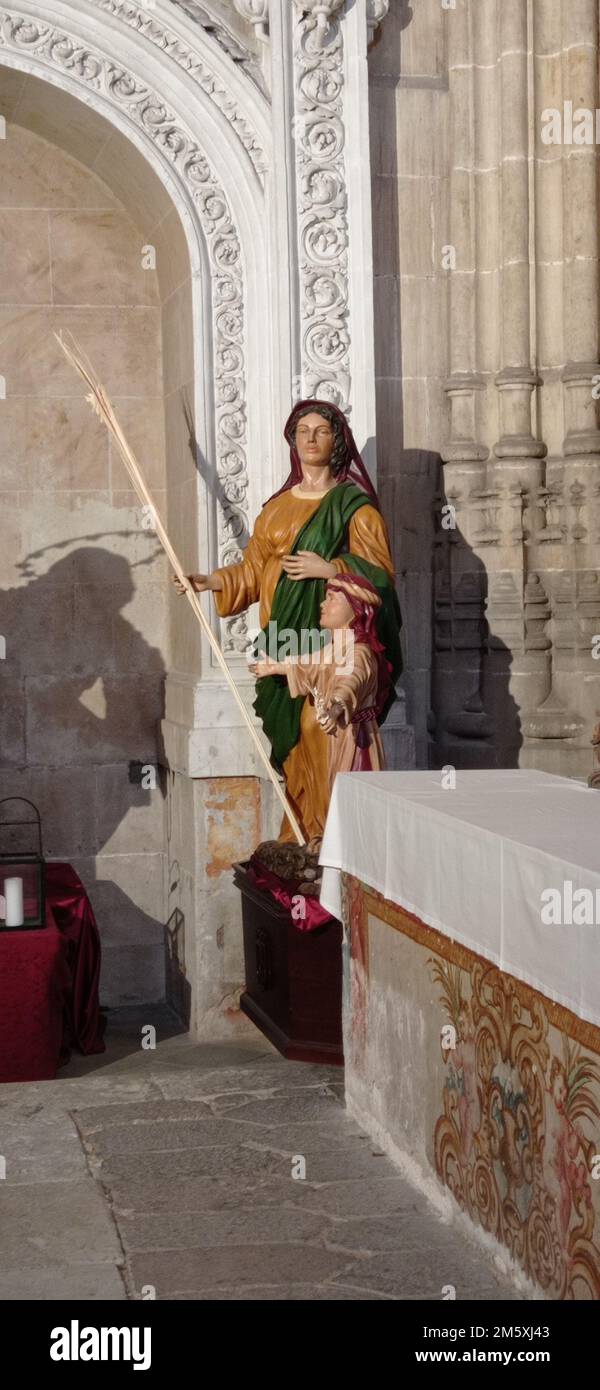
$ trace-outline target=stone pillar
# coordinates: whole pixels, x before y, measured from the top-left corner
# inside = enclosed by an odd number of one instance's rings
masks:
[[[562,0],[563,35],[563,93],[576,110],[584,108],[592,113],[593,130],[590,144],[572,144],[565,151],[564,227],[565,231],[564,326],[565,367],[563,373],[566,431],[563,448],[566,456],[598,456],[600,452],[600,432],[598,428],[598,406],[592,395],[592,379],[600,370],[598,363],[599,335],[598,308],[599,285],[598,152],[595,141],[595,112],[599,103],[598,58],[598,6],[595,0]]]
[[[581,114],[587,112],[589,143],[577,144],[577,128],[570,143],[563,145],[564,177],[564,279],[563,284],[564,368],[562,373],[565,429],[562,466],[552,471],[550,483],[560,503],[562,526],[560,573],[554,577],[552,610],[553,662],[552,704],[560,711],[560,745],[554,755],[561,770],[566,766],[572,775],[587,776],[591,767],[590,741],[600,708],[600,669],[594,656],[593,637],[600,632],[600,596],[597,568],[599,531],[600,445],[599,416],[594,381],[599,376],[599,277],[598,148],[595,142],[595,113],[600,103],[598,72],[598,5],[592,0],[562,1],[562,92],[564,100],[573,102],[574,126],[582,127]],[[566,120],[563,124],[563,142],[568,131]]]
[[[501,254],[501,192],[500,147],[498,122],[494,114],[500,110],[500,76],[497,35],[497,0],[481,0],[472,11],[473,44],[476,63],[473,78],[474,197],[476,250],[475,313],[477,364],[485,386],[479,397],[482,441],[490,445],[498,436],[498,397],[493,384],[498,368],[498,308],[500,300]]]
[[[450,437],[442,449],[442,458],[447,464],[462,465],[451,469],[453,476],[458,472],[477,476],[481,472],[477,466],[487,457],[488,449],[478,441],[477,395],[484,383],[475,370],[476,337],[475,290],[475,237],[473,207],[473,144],[472,133],[473,99],[472,85],[473,73],[470,39],[469,5],[466,0],[458,0],[457,9],[449,14],[448,33],[450,107],[450,147],[452,163],[450,177],[449,274],[449,350],[450,376],[446,386],[451,408]]]
[[[550,456],[556,458],[561,454],[564,431],[562,371],[564,364],[564,218],[563,214],[565,149],[542,141],[542,113],[562,105],[563,94],[561,65],[557,58],[562,46],[562,22],[561,5],[554,0],[540,0],[533,8],[534,86],[534,182],[535,212],[534,235],[537,364],[542,383],[538,394],[540,434],[547,444]]]
[[[529,239],[530,225],[529,97],[530,93],[528,15],[528,0],[502,0],[499,10],[500,28],[501,140],[502,144],[501,243],[502,265],[501,294],[501,369],[496,379],[499,395],[500,436],[495,446],[495,455],[502,459],[541,458],[546,452],[543,443],[533,436],[531,425],[531,396],[538,379],[532,368],[530,265]]]
[[[599,671],[592,654],[592,637],[600,628],[600,596],[594,554],[598,538],[598,420],[591,384],[598,369],[598,272],[597,151],[594,145],[571,144],[568,123],[562,128],[562,145],[542,141],[542,114],[557,110],[562,120],[568,104],[589,109],[592,127],[598,99],[597,54],[598,26],[597,6],[586,1],[573,5],[544,0],[534,8],[535,113],[536,263],[538,364],[543,384],[540,394],[540,425],[550,447],[544,487],[530,498],[528,544],[529,576],[526,615],[526,641],[530,670],[521,723],[525,741],[521,762],[568,775],[586,776],[592,764],[589,743],[596,718]],[[534,610],[543,621],[531,621]]]
[[[546,447],[531,419],[539,380],[535,367],[535,293],[530,246],[533,211],[533,173],[531,135],[534,103],[532,61],[531,5],[525,0],[502,0],[498,7],[498,129],[500,164],[499,238],[500,268],[498,312],[500,361],[496,379],[499,433],[486,478],[487,503],[493,518],[487,556],[488,586],[484,701],[494,725],[494,740],[500,764],[517,765],[523,738],[519,710],[536,702],[541,691],[548,689],[549,640],[538,632],[539,624],[531,615],[546,609],[547,595],[535,575],[528,577],[527,523],[529,502],[542,483]]]
[[[477,766],[483,732],[480,688],[484,593],[483,567],[473,552],[479,515],[476,500],[483,487],[488,447],[481,438],[481,407],[486,380],[477,369],[477,212],[474,134],[475,100],[471,18],[469,0],[458,0],[456,9],[448,12],[447,21],[450,109],[450,210],[448,243],[449,343],[450,375],[446,385],[450,406],[450,437],[441,450],[444,466],[444,486],[436,507],[438,527],[434,559],[435,585],[435,656],[432,691],[438,761]]]

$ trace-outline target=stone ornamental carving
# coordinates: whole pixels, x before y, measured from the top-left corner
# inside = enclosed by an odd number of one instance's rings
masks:
[[[343,69],[343,39],[338,17],[341,4],[313,5],[298,3],[294,39],[295,95],[294,129],[296,157],[300,283],[302,377],[298,394],[329,399],[344,410],[348,410],[350,389],[348,310],[348,235],[344,156]]]
[[[268,37],[269,0],[232,0],[235,10],[252,24],[259,39],[264,40]],[[295,0],[299,8],[304,14],[311,13],[317,18],[319,28],[326,37],[331,18],[342,8],[344,0]],[[369,41],[373,38],[377,29],[388,14],[390,0],[367,0],[367,21]]]
[[[388,14],[389,10],[390,0],[367,0],[367,21],[369,41],[374,38],[376,30]]]
[[[253,26],[257,37],[262,41],[267,41],[268,35],[269,0],[233,0],[235,10],[243,18],[249,21]]]
[[[302,17],[310,16],[314,23],[314,41],[315,47],[321,47],[326,42],[333,27],[336,15],[342,11],[345,0],[293,0]]]
[[[244,295],[240,241],[224,191],[205,156],[161,98],[131,72],[105,57],[101,52],[44,22],[32,21],[5,10],[0,10],[0,48],[36,59],[42,67],[58,69],[111,101],[151,140],[174,167],[194,204],[207,244],[211,270],[212,288],[217,471],[221,484],[219,515],[219,557],[222,564],[233,563],[240,556],[240,539],[246,535],[248,522],[246,441]],[[224,648],[230,652],[245,652],[247,643],[245,634],[231,628],[224,632]],[[103,7],[119,8],[119,0],[101,0]]]
[[[173,32],[168,30],[151,9],[130,0],[92,0],[97,7],[115,16],[156,46],[192,76],[228,120],[247,152],[262,181],[266,167],[266,157],[255,132],[246,118],[241,112],[231,93],[218,80],[199,54]]]

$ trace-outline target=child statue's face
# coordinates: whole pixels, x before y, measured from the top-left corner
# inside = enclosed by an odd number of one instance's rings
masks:
[[[335,630],[348,627],[355,616],[354,611],[346,597],[342,592],[334,590],[328,588],[320,610],[321,628],[329,630]]]
[[[301,463],[319,467],[327,467],[330,461],[334,442],[334,432],[330,423],[317,412],[313,412],[299,418],[295,435],[296,446]]]

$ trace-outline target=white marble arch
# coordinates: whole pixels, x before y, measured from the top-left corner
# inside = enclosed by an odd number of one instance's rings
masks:
[[[271,215],[272,188],[266,172],[271,163],[271,125],[268,101],[204,30],[166,0],[155,0],[150,8],[118,0],[18,0],[0,8],[0,65],[37,77],[78,99],[120,131],[154,171],[173,204],[185,229],[192,274],[196,434],[209,473],[219,474],[234,450],[240,465],[232,526],[198,477],[197,567],[206,569],[235,555],[237,520],[251,522],[265,496],[273,490],[281,471],[280,429],[290,405],[289,296],[279,292],[277,283],[285,253],[278,243],[283,221]],[[233,709],[228,738],[218,751],[208,735],[223,694],[207,647],[199,646],[202,670],[168,678],[165,744],[171,766],[201,776],[256,772],[255,755]],[[224,626],[221,635],[231,661],[243,663],[244,637]],[[198,680],[202,672],[203,699],[199,698]]]

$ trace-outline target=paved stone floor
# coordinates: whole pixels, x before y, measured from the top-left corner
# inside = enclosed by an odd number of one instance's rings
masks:
[[[0,1299],[34,1298],[248,1300],[368,1300],[441,1299],[443,1285],[454,1284],[457,1299],[513,1299],[523,1297],[500,1278],[491,1260],[453,1225],[445,1225],[345,1113],[341,1069],[285,1062],[257,1032],[240,1043],[194,1044],[165,1009],[111,1015],[108,1053],[96,1058],[74,1058],[56,1082],[0,1085],[0,1153],[6,1161],[6,1179],[0,1183]],[[141,1026],[152,1021],[158,1029],[156,1050],[141,1048]]]

